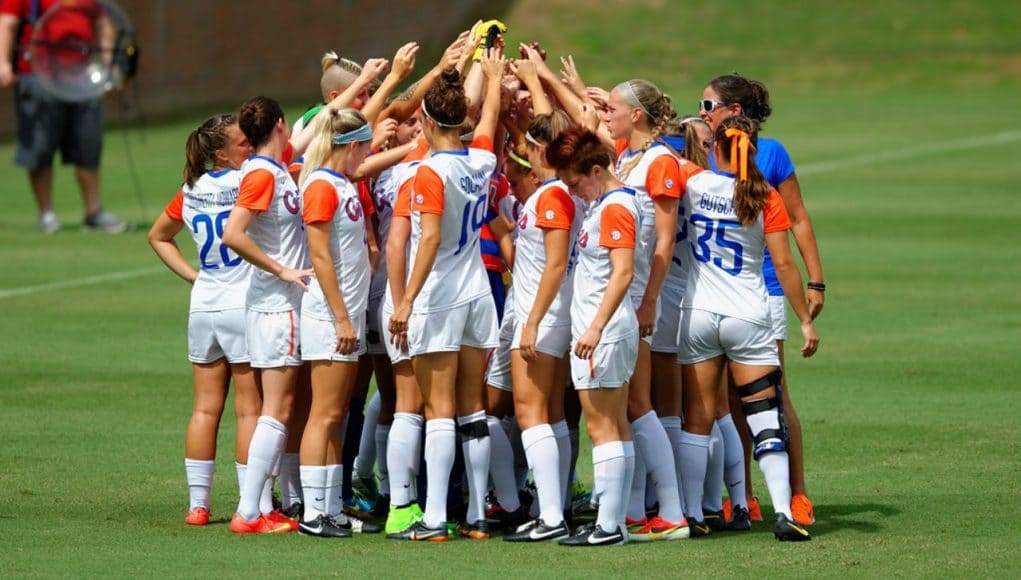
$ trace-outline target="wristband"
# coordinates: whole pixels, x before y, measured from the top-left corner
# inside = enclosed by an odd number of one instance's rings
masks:
[[[815,290],[823,293],[826,289],[826,285],[824,283],[820,282],[809,281],[807,284],[807,289]]]

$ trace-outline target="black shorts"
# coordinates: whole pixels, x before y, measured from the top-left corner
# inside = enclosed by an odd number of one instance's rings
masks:
[[[91,169],[99,168],[102,145],[103,114],[101,101],[97,100],[80,103],[63,102],[45,92],[41,87],[38,79],[31,75],[21,75],[16,83],[15,94],[17,121],[17,138],[14,161],[18,165],[30,170],[44,169],[52,166],[55,152],[59,149],[63,163]]]

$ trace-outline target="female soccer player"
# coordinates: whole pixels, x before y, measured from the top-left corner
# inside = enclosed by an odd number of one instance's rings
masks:
[[[380,246],[379,262],[374,271],[370,286],[367,314],[367,353],[371,361],[377,388],[377,392],[369,406],[379,405],[378,416],[374,432],[366,433],[363,429],[362,442],[359,447],[358,463],[363,463],[365,437],[371,437],[375,446],[375,457],[380,471],[379,497],[373,511],[374,515],[385,516],[390,506],[390,484],[387,463],[387,446],[395,410],[396,396],[393,367],[384,342],[381,312],[387,285],[387,257],[386,248],[398,186],[395,182],[400,174],[400,163],[382,171],[372,186],[372,200],[375,206],[376,228]],[[399,125],[389,142],[390,149],[414,147],[421,131],[420,115],[415,114]],[[373,477],[373,464],[365,461],[369,477]],[[366,430],[370,421],[366,421]],[[356,465],[356,473],[360,472]]]
[[[235,454],[239,486],[243,484],[249,445],[261,405],[261,396],[256,375],[250,367],[245,335],[244,307],[251,267],[221,244],[220,233],[236,199],[240,180],[238,169],[252,150],[234,115],[217,115],[209,119],[189,135],[186,146],[185,183],[149,231],[149,243],[168,268],[193,286],[191,292],[188,340],[194,378],[195,401],[185,440],[185,467],[190,496],[190,509],[185,522],[192,525],[205,525],[210,519],[209,498],[215,464],[216,437],[231,378],[235,385],[235,407],[237,426]],[[199,254],[201,269],[196,273],[173,239],[187,224]]]
[[[235,533],[265,533],[296,530],[296,522],[274,512],[271,505],[260,501],[263,488],[281,457],[287,438],[287,422],[291,417],[296,380],[301,364],[299,346],[299,309],[306,278],[314,273],[307,266],[307,250],[301,215],[301,201],[296,185],[287,170],[287,164],[296,153],[303,152],[311,139],[315,125],[311,125],[291,141],[282,109],[275,100],[258,96],[242,105],[239,124],[256,153],[243,164],[238,200],[223,229],[223,242],[258,269],[254,270],[246,299],[246,332],[252,367],[260,369],[263,389],[263,407],[251,442],[246,479],[237,511],[230,524]],[[338,108],[350,102],[367,83],[386,68],[386,60],[369,59],[358,81],[330,104]]]
[[[388,537],[408,529],[423,516],[416,500],[416,482],[421,454],[422,428],[424,423],[422,395],[413,371],[405,333],[391,333],[389,322],[394,310],[394,304],[403,301],[408,271],[407,264],[411,234],[411,210],[412,188],[417,167],[430,148],[426,139],[419,139],[419,146],[400,163],[392,168],[385,195],[393,209],[386,238],[386,268],[387,284],[380,314],[382,336],[393,370],[393,378],[396,395],[393,420],[388,439],[385,459],[390,482],[390,506],[384,530]]]
[[[361,531],[380,531],[379,528],[365,529],[361,521],[354,522],[342,514],[341,426],[358,373],[358,359],[365,351],[365,319],[371,275],[366,237],[365,213],[356,188],[345,176],[355,171],[369,153],[373,131],[362,115],[353,109],[327,109],[306,155],[301,177],[302,217],[306,227],[310,255],[315,275],[301,304],[302,360],[311,361],[312,408],[301,441],[301,478],[305,501],[299,532],[320,537],[349,537],[354,526],[362,527]]]
[[[673,357],[660,353],[653,368],[652,346],[668,350],[674,345],[654,345],[654,334],[661,311],[658,301],[662,290],[665,300],[678,301],[683,289],[676,283],[664,285],[674,251],[677,228],[679,185],[682,179],[682,165],[675,152],[660,139],[668,130],[676,114],[671,108],[669,99],[653,84],[643,80],[631,80],[618,85],[609,93],[605,122],[611,136],[617,143],[616,176],[636,191],[636,199],[642,212],[642,226],[635,254],[635,270],[630,292],[639,322],[642,340],[629,394],[628,415],[636,442],[636,470],[628,512],[629,530],[636,541],[667,540],[687,537],[671,444],[664,426],[651,405],[652,376],[664,379],[656,381],[657,392],[675,396],[679,386],[674,382]],[[659,515],[648,522],[645,517],[645,493],[646,469],[654,482],[659,506]]]
[[[779,540],[801,541],[811,539],[807,531],[792,520],[786,431],[779,392],[781,371],[772,332],[765,283],[761,269],[766,246],[770,249],[780,281],[800,321],[805,343],[800,353],[807,358],[815,353],[819,342],[801,286],[801,276],[792,260],[786,236],[791,226],[779,194],[772,189],[756,166],[749,133],[754,130],[754,123],[743,116],[724,120],[715,131],[715,152],[721,173],[703,172],[686,179],[682,201],[688,217],[687,239],[693,252],[682,309],[678,356],[683,374],[685,423],[681,449],[683,485],[692,536],[706,536],[710,529],[703,523],[702,496],[708,458],[709,436],[714,418],[719,386],[725,369],[734,384],[755,443],[755,458],[759,461],[777,516],[773,532]]]
[[[596,522],[582,528],[574,535],[560,540],[560,544],[572,546],[623,545],[628,539],[625,520],[628,492],[633,474],[635,452],[627,422],[628,383],[638,356],[639,330],[637,317],[629,294],[642,218],[635,192],[615,178],[611,169],[612,153],[593,132],[572,127],[561,133],[546,149],[546,160],[573,194],[590,204],[577,240],[577,267],[570,310],[572,340],[571,375],[585,414],[588,432],[593,444],[592,456],[599,507]]]
[[[425,402],[427,419],[425,457],[428,467],[428,491],[424,517],[399,536],[412,540],[447,541],[446,505],[448,481],[454,457],[455,421],[462,437],[471,498],[463,534],[476,538],[489,537],[484,515],[484,496],[488,479],[490,449],[485,411],[483,383],[487,350],[497,346],[496,311],[478,247],[479,231],[486,217],[488,182],[497,162],[491,150],[500,107],[499,94],[504,62],[498,51],[488,51],[481,63],[486,77],[485,99],[472,146],[466,150],[460,139],[460,129],[469,109],[459,73],[449,68],[426,95],[423,104],[423,133],[435,153],[417,167],[412,200],[412,267],[403,298],[390,320],[390,331],[395,334],[407,332],[408,349]]]
[[[756,138],[756,163],[767,180],[780,194],[792,222],[792,230],[809,277],[808,289],[806,295],[813,319],[823,308],[825,287],[822,266],[812,224],[804,204],[794,166],[781,142],[766,138]],[[705,88],[700,105],[700,115],[708,121],[714,131],[725,118],[742,114],[761,126],[772,112],[767,88],[760,82],[732,74],[714,78]],[[805,481],[802,429],[789,394],[786,374],[784,374],[783,393],[784,410],[790,431],[791,479],[793,494],[792,511],[796,520],[804,526],[814,522],[813,506],[807,495]],[[784,354],[783,343],[786,338],[786,310],[781,286],[777,280],[770,255],[767,250],[764,271],[770,298],[771,317],[782,367]],[[744,477],[748,485],[747,496],[751,498],[750,477]],[[740,405],[732,398],[732,408],[739,411]],[[744,428],[739,416],[734,422]],[[711,157],[709,167],[716,169]],[[753,516],[759,515],[753,504]],[[749,447],[746,447],[746,464]],[[749,441],[745,431],[744,440]]]
[[[517,322],[511,347],[511,367],[514,385],[515,414],[521,431],[522,444],[536,484],[540,512],[538,518],[504,538],[508,541],[540,541],[567,537],[569,533],[563,517],[570,457],[570,443],[567,424],[564,418],[564,394],[568,379],[569,365],[566,355],[570,346],[570,307],[572,295],[572,252],[584,215],[584,207],[568,194],[566,187],[544,159],[549,144],[571,124],[564,112],[538,114],[530,124],[526,135],[528,160],[541,186],[526,200],[518,226],[518,239],[514,272],[515,286],[513,309]]]

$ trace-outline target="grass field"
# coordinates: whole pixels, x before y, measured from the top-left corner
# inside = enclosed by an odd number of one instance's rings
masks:
[[[573,52],[587,81],[604,85],[640,75],[661,83],[682,112],[692,111],[706,80],[734,69],[770,84],[775,110],[766,134],[782,139],[794,157],[822,251],[829,292],[818,326],[823,345],[815,359],[788,361],[792,390],[805,429],[809,487],[818,519],[811,544],[780,545],[762,524],[746,535],[720,535],[703,541],[631,546],[617,550],[571,551],[554,546],[513,546],[502,542],[405,545],[368,537],[329,543],[301,537],[235,537],[224,524],[233,509],[232,418],[225,419],[212,506],[217,524],[198,530],[182,525],[187,499],[182,466],[183,433],[192,398],[186,348],[187,287],[160,266],[145,241],[145,228],[116,237],[78,232],[80,204],[69,172],[59,172],[56,199],[66,229],[48,238],[35,233],[35,212],[23,173],[7,163],[13,146],[0,143],[0,182],[6,209],[0,216],[0,434],[0,576],[279,576],[438,577],[749,576],[941,576],[1018,577],[1021,540],[1021,414],[1019,336],[1021,332],[1021,201],[1017,190],[1021,169],[1021,11],[1013,2],[819,2],[803,13],[771,3],[606,0],[600,7],[572,8],[564,0],[521,0],[508,17],[513,40],[544,39],[552,55]],[[178,187],[187,123],[107,133],[103,170],[106,206],[135,222],[149,222]],[[138,161],[147,212],[138,209],[126,163],[122,132]]]

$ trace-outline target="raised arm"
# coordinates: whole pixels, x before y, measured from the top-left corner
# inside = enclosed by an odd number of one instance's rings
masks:
[[[553,108],[549,99],[544,90],[538,75],[535,63],[529,60],[510,60],[509,65],[512,72],[523,82],[531,97],[533,113],[536,115],[548,114],[553,112]]]
[[[384,59],[368,59],[364,65],[361,73],[347,89],[330,102],[296,135],[292,135],[290,141],[295,158],[301,156],[311,142],[316,132],[317,123],[328,117],[321,113],[329,108],[336,109],[342,109],[348,107],[368,86],[372,81],[388,68],[388,62]]]
[[[409,42],[398,49],[393,60],[393,64],[389,73],[385,78],[380,86],[362,109],[362,113],[370,124],[375,124],[380,114],[385,108],[387,99],[396,88],[414,69],[416,56],[420,46],[414,42]]]
[[[445,51],[439,62],[420,79],[414,86],[409,97],[405,100],[395,100],[382,112],[377,120],[391,118],[400,123],[411,117],[418,109],[426,93],[439,76],[442,71],[449,67],[457,67],[462,61],[462,57],[467,51],[466,47],[470,30],[461,33],[458,37]]]
[[[475,129],[475,136],[487,136],[491,139],[495,139],[496,129],[498,124],[501,105],[500,99],[501,83],[505,62],[499,49],[493,48],[485,51],[480,67],[485,77],[485,95],[481,115]]]

